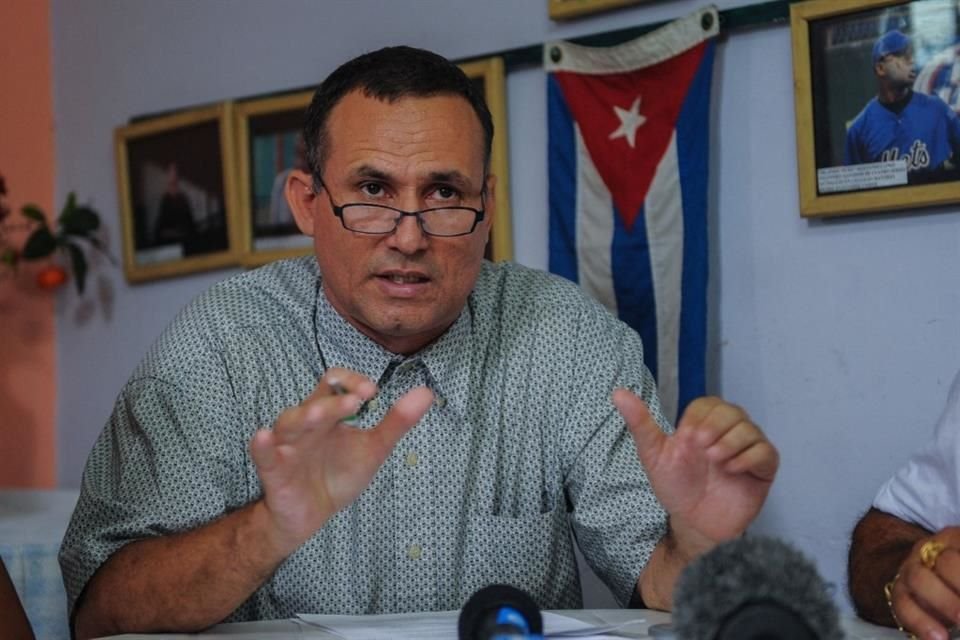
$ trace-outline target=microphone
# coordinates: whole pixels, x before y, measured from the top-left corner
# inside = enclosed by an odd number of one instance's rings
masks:
[[[745,536],[722,544],[690,563],[682,573],[675,588],[672,621],[676,637],[681,640],[836,640],[844,637],[837,609],[830,595],[830,590],[813,565],[803,554],[783,541],[761,536]]]
[[[495,584],[484,587],[473,594],[462,608],[458,621],[458,640],[542,640],[543,628],[542,617],[538,606],[531,596],[519,589],[508,585]]]

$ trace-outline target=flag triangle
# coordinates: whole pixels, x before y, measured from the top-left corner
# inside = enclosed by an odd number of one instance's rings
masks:
[[[680,55],[654,65],[633,71],[590,75],[566,71],[555,71],[555,76],[592,160],[611,195],[618,214],[629,231],[640,212],[656,170],[670,142],[682,107],[705,50],[706,43],[701,43]]]

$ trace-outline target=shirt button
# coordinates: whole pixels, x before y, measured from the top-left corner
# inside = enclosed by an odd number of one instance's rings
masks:
[[[405,462],[407,466],[411,467],[415,467],[418,463],[419,459],[417,453],[413,452],[408,452],[405,457]]]
[[[410,559],[417,560],[421,558],[422,554],[422,547],[418,544],[411,544],[407,550],[407,554]]]
[[[447,406],[447,401],[445,397],[441,396],[437,396],[434,401],[436,406],[441,409],[445,408],[446,404]]]
[[[377,397],[375,397],[370,399],[367,403],[369,410],[374,411],[378,410],[379,405],[379,401]]]

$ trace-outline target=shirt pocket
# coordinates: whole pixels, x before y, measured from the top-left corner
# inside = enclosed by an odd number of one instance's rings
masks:
[[[464,600],[478,589],[490,584],[508,584],[528,592],[544,608],[575,608],[580,606],[580,590],[569,522],[565,507],[562,503],[551,511],[528,516],[513,517],[475,513],[468,515],[464,544],[461,596]]]

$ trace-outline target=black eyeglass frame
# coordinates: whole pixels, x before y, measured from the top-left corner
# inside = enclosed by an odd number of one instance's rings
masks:
[[[480,192],[481,208],[477,209],[472,207],[460,206],[434,207],[416,211],[408,211],[385,205],[370,203],[347,203],[339,206],[333,201],[331,193],[319,175],[314,175],[315,182],[314,191],[318,183],[326,194],[334,215],[339,218],[343,227],[349,231],[369,235],[388,235],[394,233],[404,216],[414,216],[420,229],[425,235],[444,238],[465,236],[474,232],[478,224],[485,218],[485,188]],[[392,211],[399,214],[394,221],[394,227],[387,231],[366,231],[354,229],[347,226],[344,217],[344,210],[352,207],[360,207],[382,209]],[[422,214],[434,211],[446,211],[452,210],[471,211],[474,215],[474,220],[469,230],[461,233],[451,234],[439,234],[428,231],[424,225]]]

